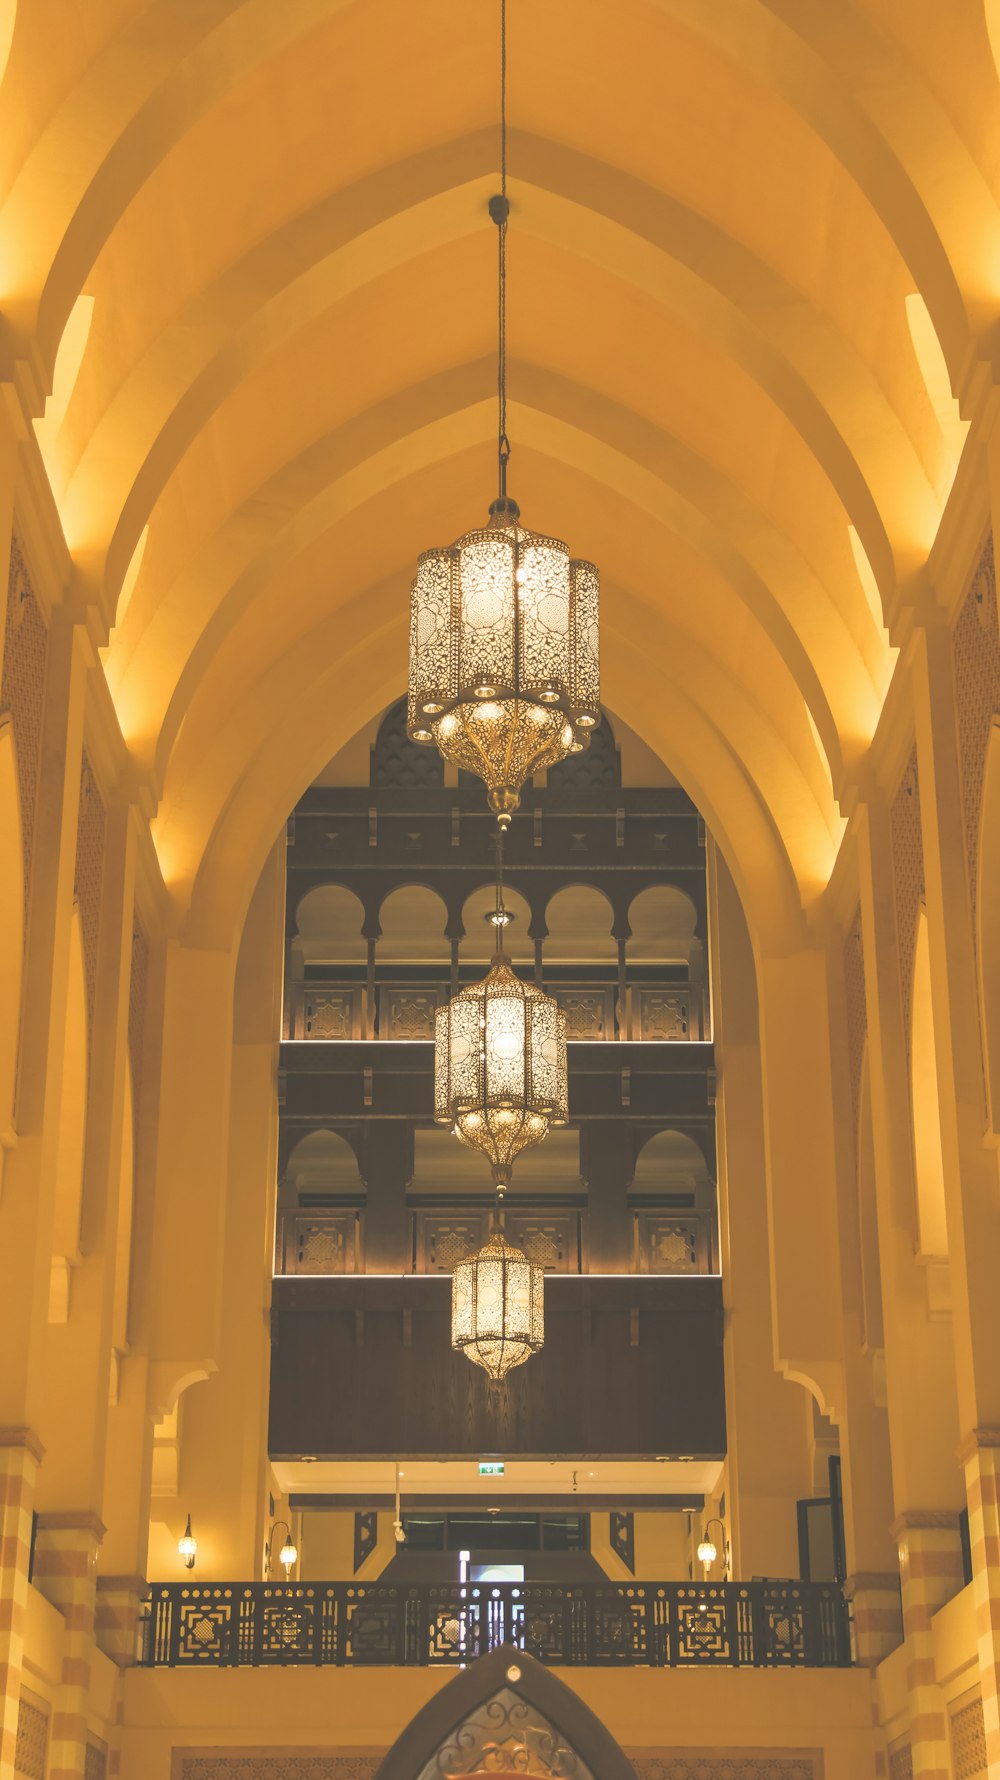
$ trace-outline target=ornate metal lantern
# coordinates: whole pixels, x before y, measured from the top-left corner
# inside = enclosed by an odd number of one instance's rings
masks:
[[[499,244],[498,439],[499,493],[485,527],[469,531],[450,546],[428,550],[420,556],[411,596],[407,731],[414,742],[437,747],[444,758],[482,778],[501,825],[509,823],[526,779],[585,747],[600,718],[599,635],[599,572],[591,562],[571,559],[565,542],[523,528],[517,503],[507,496],[507,466],[511,449],[506,429],[506,238],[510,206],[506,192],[506,0],[501,0],[501,104],[500,137],[501,191],[488,202]]]
[[[484,981],[467,987],[436,1013],[435,1114],[436,1122],[449,1125],[464,1143],[485,1153],[492,1165],[493,1176],[501,1195],[509,1179],[513,1162],[523,1149],[542,1140],[551,1126],[565,1124],[568,1116],[566,1016],[554,1000],[516,976],[506,955],[498,952]]]
[[[496,1385],[513,1369],[542,1348],[544,1340],[544,1270],[507,1242],[501,1231],[496,1230],[482,1248],[457,1265],[453,1277],[452,1310],[452,1346],[484,1369]]]
[[[444,757],[485,780],[490,806],[504,823],[518,806],[523,785],[530,776],[586,746],[600,716],[599,637],[599,575],[592,563],[571,559],[566,543],[524,529],[516,503],[504,496],[492,503],[488,526],[467,533],[451,546],[422,553],[411,593],[408,730],[412,740],[436,746]]]

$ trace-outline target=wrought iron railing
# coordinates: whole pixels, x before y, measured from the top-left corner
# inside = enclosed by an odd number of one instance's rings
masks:
[[[143,1661],[148,1665],[178,1667],[246,1665],[461,1665],[507,1642],[553,1665],[823,1667],[851,1664],[847,1605],[838,1585],[790,1581],[709,1584],[690,1583],[397,1585],[336,1583],[174,1583],[153,1585]]]

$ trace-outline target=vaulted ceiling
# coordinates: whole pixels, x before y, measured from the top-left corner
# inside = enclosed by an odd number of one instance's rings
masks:
[[[498,0],[87,0],[0,0],[0,52],[11,37],[0,102],[0,287],[6,367],[39,420],[38,440],[123,734],[155,802],[155,847],[179,910],[212,926],[238,899],[287,811],[334,750],[404,687],[408,583],[416,553],[481,521],[494,489],[495,238],[485,206],[498,181]],[[1000,96],[990,37],[996,0],[646,0],[509,0],[511,485],[528,523],[562,536],[603,570],[604,697],[655,747],[707,814],[761,924],[809,907],[827,882],[843,829],[843,807],[881,715],[905,608],[917,598],[967,429],[996,341],[1000,272]]]

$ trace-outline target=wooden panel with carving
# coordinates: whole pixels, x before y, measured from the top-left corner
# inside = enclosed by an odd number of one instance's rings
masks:
[[[638,1271],[647,1274],[705,1274],[712,1271],[712,1250],[710,1220],[703,1212],[635,1211],[636,1259]]]
[[[363,993],[360,985],[312,984],[295,984],[293,988],[292,1035],[295,1040],[347,1041],[360,1039],[362,1033],[361,1018]]]
[[[288,1213],[283,1217],[281,1242],[279,1246],[280,1271],[291,1274],[330,1275],[352,1274],[360,1270],[362,1246],[362,1214],[353,1208],[341,1211]]]
[[[467,1210],[420,1210],[415,1213],[415,1241],[416,1271],[420,1273],[451,1273],[459,1262],[486,1242],[489,1233],[490,1215],[488,1209]]]
[[[568,1210],[505,1211],[505,1231],[508,1239],[518,1247],[535,1263],[551,1273],[579,1273],[582,1268],[581,1212],[572,1208]]]
[[[444,989],[435,985],[398,985],[388,984],[381,986],[379,994],[379,1037],[384,1040],[399,1041],[433,1041],[435,1036],[435,1018],[437,1007],[444,998]]]
[[[694,1041],[703,1038],[701,990],[685,985],[673,987],[640,987],[633,991],[633,1015],[636,1026],[635,1038],[644,1042],[657,1041],[661,1042]]]
[[[560,985],[547,990],[566,1014],[568,1039],[575,1041],[601,1041],[616,1038],[615,1015],[615,992],[611,987]]]

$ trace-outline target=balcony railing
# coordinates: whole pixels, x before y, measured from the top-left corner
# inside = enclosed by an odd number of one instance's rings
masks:
[[[449,999],[450,981],[446,972],[436,980],[377,983],[369,992],[363,982],[330,979],[292,982],[289,986],[285,1033],[287,1039],[349,1042],[369,1039],[427,1041],[434,1040],[436,1007]],[[567,1016],[567,1036],[572,1041],[704,1042],[709,1035],[705,985],[699,981],[629,981],[623,996],[615,985],[583,978],[572,983],[543,980],[543,988],[559,1002]]]
[[[148,1666],[191,1667],[250,1665],[428,1666],[465,1664],[505,1643],[521,1647],[543,1662],[559,1666],[746,1667],[837,1667],[851,1665],[848,1608],[838,1585],[790,1581],[744,1583],[484,1584],[425,1586],[336,1583],[174,1583],[153,1585],[144,1661]]]

